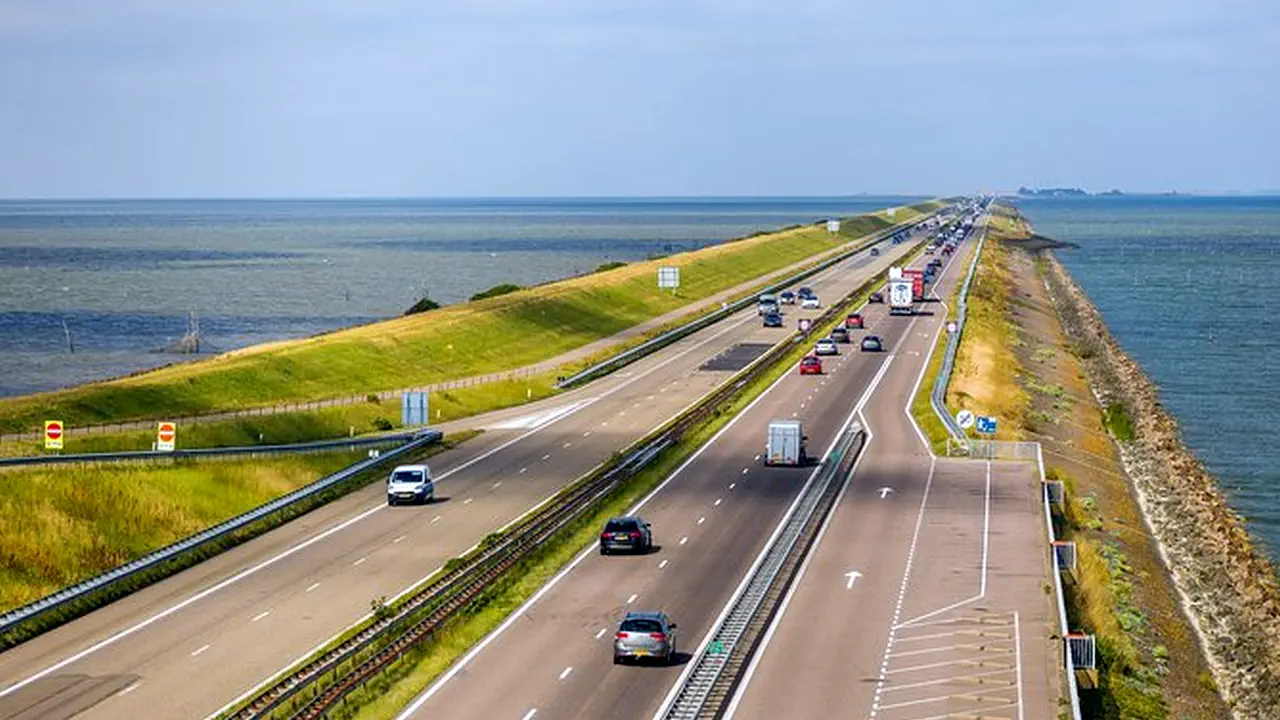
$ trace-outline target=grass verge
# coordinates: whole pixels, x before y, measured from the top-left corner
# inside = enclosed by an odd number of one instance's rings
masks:
[[[600,525],[610,516],[623,512],[660,483],[666,476],[783,374],[794,370],[800,358],[810,350],[810,343],[799,343],[772,368],[742,388],[731,400],[715,410],[707,420],[686,432],[678,442],[657,457],[653,464],[618,487],[591,512],[580,518],[487,588],[480,597],[442,627],[428,641],[415,648],[367,684],[352,693],[327,717],[336,718],[391,718],[419,692],[498,625],[577,554],[592,543]],[[864,303],[872,289],[884,281],[884,273],[867,281],[844,305],[849,308]],[[344,632],[311,657],[318,657],[359,631],[361,624]],[[813,329],[813,337],[821,337],[843,320],[843,313],[835,313],[830,321]],[[445,565],[443,572],[466,559],[456,558]],[[370,608],[379,608],[383,599],[373,597]],[[292,710],[287,705],[279,710],[286,715]],[[434,575],[424,585],[436,580]]]
[[[924,203],[898,211],[892,221],[882,212],[859,216],[843,223],[840,233],[830,234],[820,227],[810,226],[748,238],[648,262],[634,264],[467,303],[301,340],[264,344],[198,362],[175,365],[129,377],[0,402],[0,431],[11,432],[35,429],[44,418],[57,417],[70,425],[191,415],[395,389],[524,366],[572,350],[741,283],[843,245],[854,238],[911,219],[939,204]],[[659,290],[653,277],[659,264],[681,268],[681,287],[675,294]]]
[[[66,470],[54,468],[20,469],[0,473],[7,491],[0,505],[0,594],[1,610],[12,609],[61,588],[89,578],[235,516],[364,458],[364,450],[281,457],[209,462],[182,460],[165,466],[112,464],[76,468],[74,482],[68,482]],[[0,637],[0,651],[233,547],[382,477],[385,468],[380,465],[332,487],[304,503],[275,514],[152,569],[38,617]],[[456,434],[415,454],[423,458],[456,445],[477,433]]]

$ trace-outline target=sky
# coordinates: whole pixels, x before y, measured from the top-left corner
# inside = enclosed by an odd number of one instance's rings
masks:
[[[1280,189],[1280,4],[1270,0],[1078,0],[1071,2],[900,0],[217,0],[0,0],[0,197],[593,196],[943,194],[1047,185],[1138,191],[1248,191]]]

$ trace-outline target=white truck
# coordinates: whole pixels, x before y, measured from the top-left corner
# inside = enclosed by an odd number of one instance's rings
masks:
[[[889,314],[894,315],[910,315],[914,313],[913,294],[913,280],[908,277],[899,276],[895,278],[891,278],[888,283],[889,297]]]
[[[807,464],[806,443],[807,438],[803,433],[801,422],[797,420],[775,420],[768,423],[765,465],[800,466]]]

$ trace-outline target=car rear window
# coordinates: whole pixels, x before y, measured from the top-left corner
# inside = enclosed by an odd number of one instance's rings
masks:
[[[607,524],[605,530],[607,532],[618,532],[631,531],[637,529],[636,521],[631,520],[610,520]]]
[[[423,473],[419,471],[398,471],[393,474],[392,478],[392,482],[403,483],[417,483],[422,482]]]
[[[662,628],[661,623],[655,620],[645,619],[630,619],[623,622],[620,629],[624,632],[651,633],[658,632],[662,632]]]

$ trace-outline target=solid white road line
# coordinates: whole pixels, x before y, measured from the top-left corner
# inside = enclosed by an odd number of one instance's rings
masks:
[[[206,644],[189,653],[191,657],[195,657],[201,654],[206,651],[210,648],[210,644]]]
[[[361,557],[353,562],[352,565],[354,566],[358,566],[362,564],[366,561],[367,558],[363,557]]]
[[[319,582],[315,582],[306,588],[305,593],[309,593],[319,587],[321,583]]]

